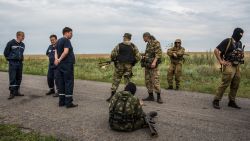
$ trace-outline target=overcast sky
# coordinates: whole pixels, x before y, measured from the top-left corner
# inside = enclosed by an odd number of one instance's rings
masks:
[[[61,32],[63,27],[68,26],[72,28],[75,36],[71,39],[76,54],[89,53],[110,53],[113,47],[118,43],[122,41],[122,37],[125,32],[133,33],[133,42],[139,47],[140,51],[145,51],[145,44],[142,39],[142,34],[147,31],[154,35],[161,43],[163,49],[177,38],[183,39],[183,46],[189,51],[206,51],[215,48],[223,39],[231,36],[235,27],[242,27],[245,31],[242,43],[247,45],[247,50],[250,50],[250,35],[250,4],[249,0],[239,0],[235,1],[223,0],[210,0],[206,1],[196,0],[159,0],[155,1],[151,0],[0,0],[0,52],[2,53],[7,42],[15,37],[16,31],[21,30],[26,33],[25,43],[26,45],[26,54],[44,54],[49,44],[49,34],[56,34],[60,37],[62,36]]]

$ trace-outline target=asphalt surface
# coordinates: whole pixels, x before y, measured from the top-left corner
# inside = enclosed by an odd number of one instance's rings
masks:
[[[79,104],[79,107],[72,109],[58,108],[58,99],[51,96],[44,96],[47,91],[46,77],[40,76],[24,75],[21,91],[26,96],[16,98],[12,100],[7,100],[8,94],[8,74],[4,72],[0,72],[0,123],[6,123],[19,124],[27,130],[34,130],[46,135],[51,135],[68,140],[97,141],[145,141],[149,140],[162,141],[250,141],[250,99],[238,98],[237,102],[244,109],[238,110],[227,107],[227,98],[225,97],[221,103],[222,109],[218,110],[213,109],[211,103],[213,96],[208,94],[194,93],[179,91],[170,91],[162,90],[164,104],[160,105],[155,102],[145,102],[144,110],[147,112],[154,110],[158,111],[157,126],[159,134],[158,138],[150,138],[148,129],[143,129],[128,133],[116,132],[109,129],[108,122],[108,103],[104,100],[109,96],[111,84],[107,83],[79,80],[75,80],[74,99],[74,103]],[[136,95],[140,98],[147,96],[145,87],[139,87]]]

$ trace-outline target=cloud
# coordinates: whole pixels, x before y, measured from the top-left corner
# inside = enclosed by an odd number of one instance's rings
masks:
[[[239,26],[247,31],[244,35],[243,42],[250,46],[246,39],[250,38],[249,29],[250,19],[248,14],[250,11],[250,3],[246,0],[231,1],[223,0],[220,1],[214,0],[207,1],[193,0],[188,1],[184,0],[170,0],[166,1],[162,0],[155,1],[149,0],[93,0],[60,0],[56,1],[48,0],[42,0],[38,1],[32,0],[0,0],[0,15],[1,19],[0,24],[2,28],[0,34],[0,50],[1,53],[7,41],[14,37],[16,30],[24,30],[26,34],[25,42],[27,47],[26,53],[44,54],[46,49],[49,44],[48,36],[53,33],[61,36],[61,31],[64,26],[69,26],[73,28],[74,32],[74,36],[72,40],[76,53],[109,53],[116,44],[121,41],[123,32],[131,32],[133,35],[133,41],[138,45],[140,50],[144,52],[145,46],[141,36],[143,32],[148,31],[155,35],[161,42],[163,47],[170,43],[177,38],[182,38],[184,47],[191,51],[205,51],[215,47],[220,41],[227,37],[231,36],[233,29]]]

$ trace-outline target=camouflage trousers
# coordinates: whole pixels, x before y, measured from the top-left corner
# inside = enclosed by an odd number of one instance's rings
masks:
[[[133,124],[132,122],[126,123],[113,122],[112,121],[111,119],[110,121],[110,125],[111,129],[118,131],[128,132],[133,131],[147,127],[147,124],[144,118],[145,116],[144,112],[142,116],[139,120],[138,118]]]
[[[176,86],[180,86],[181,77],[182,73],[182,64],[180,63],[171,63],[168,69],[167,78],[168,84],[169,86],[173,86],[173,80],[175,76],[175,78]]]
[[[235,99],[240,82],[240,69],[239,65],[237,66],[223,66],[222,81],[216,93],[215,100],[221,100],[225,91],[226,90],[229,85],[230,87],[230,91],[228,95],[229,99],[230,100],[235,101]]]
[[[153,93],[153,92],[157,93],[161,93],[160,80],[160,72],[158,68],[151,69],[145,68],[145,84],[148,90],[148,93]]]
[[[134,67],[130,64],[121,63],[117,63],[115,66],[115,70],[113,76],[113,81],[111,89],[111,91],[114,91],[115,92],[118,88],[121,81],[122,77],[124,77],[125,84],[129,83],[132,76],[132,67]]]

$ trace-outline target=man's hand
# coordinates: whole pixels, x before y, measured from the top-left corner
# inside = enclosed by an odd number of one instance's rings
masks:
[[[151,67],[152,69],[156,67],[156,62],[154,60],[153,63],[152,62]]]
[[[54,64],[57,66],[60,62],[60,60],[59,59],[55,59]]]
[[[176,59],[177,58],[177,54],[175,53],[173,53],[173,55]]]
[[[232,63],[224,60],[220,60],[219,63],[224,66],[232,66]]]

